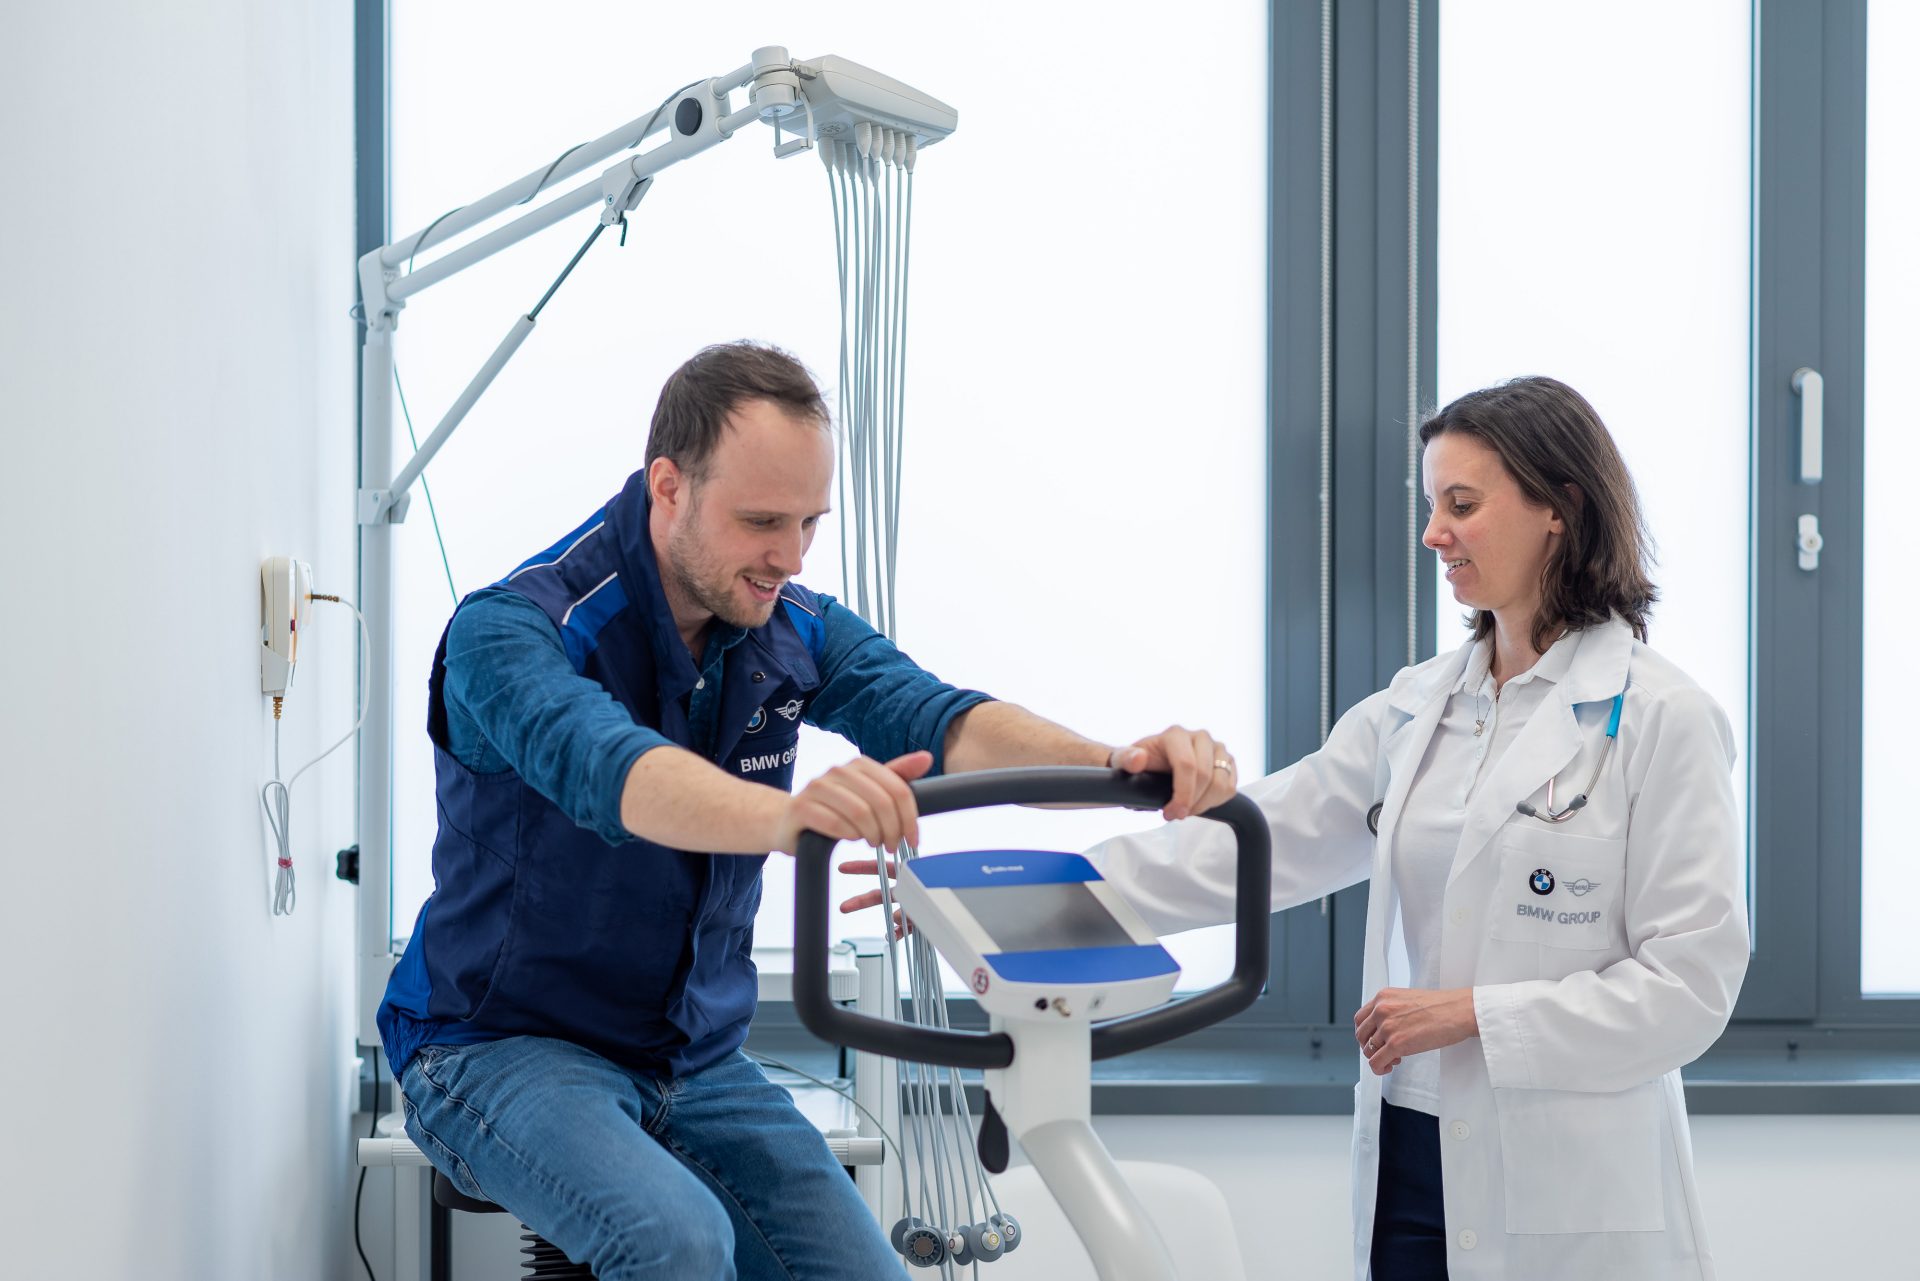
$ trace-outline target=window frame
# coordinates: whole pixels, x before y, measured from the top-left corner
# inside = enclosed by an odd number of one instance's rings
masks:
[[[1760,573],[1757,635],[1779,645],[1770,686],[1756,685],[1756,726],[1764,707],[1775,729],[1773,753],[1754,752],[1756,779],[1770,792],[1806,808],[1761,831],[1759,863],[1791,890],[1787,903],[1761,901],[1758,925],[1780,931],[1799,968],[1790,975],[1762,969],[1762,981],[1792,984],[1801,1002],[1795,1013],[1817,1026],[1850,1025],[1904,1029],[1920,1044],[1920,997],[1867,997],[1861,993],[1861,738],[1858,718],[1863,688],[1866,202],[1868,0],[1825,0],[1796,4],[1758,4],[1759,163],[1755,409],[1757,437],[1756,543],[1771,561]],[[1823,480],[1813,487],[1797,483],[1799,402],[1789,380],[1801,364],[1820,370],[1825,380]],[[1825,545],[1814,573],[1799,571],[1788,531],[1802,511],[1817,514]],[[1763,995],[1738,1010],[1750,1018],[1767,1006]],[[1801,766],[1809,751],[1819,763],[1814,771]]]
[[[1920,1112],[1920,1085],[1887,1086],[1920,1078],[1920,1000],[1860,996],[1859,650],[1864,262],[1866,0],[1755,0],[1753,512],[1756,556],[1753,586],[1753,807],[1756,956],[1728,1035],[1688,1076],[1697,1111]],[[1422,550],[1409,437],[1435,398],[1438,0],[1269,0],[1268,354],[1267,750],[1276,766],[1316,750],[1331,719],[1383,686],[1408,659],[1434,653],[1435,568]],[[1182,1042],[1187,1064],[1204,1063],[1223,1080],[1203,1085],[1164,1059],[1101,1067],[1100,1112],[1337,1112],[1356,1072],[1346,1014],[1358,1003],[1366,886],[1270,918],[1275,982],[1251,1010]],[[388,0],[356,0],[357,246],[362,253],[389,239]],[[1808,362],[1827,376],[1826,480],[1811,494],[1792,480],[1795,398],[1778,372]],[[1798,577],[1782,522],[1807,509],[1819,513],[1827,545],[1818,577]],[[788,1002],[763,1004],[753,1039],[768,1050],[823,1049],[800,1028]],[[360,916],[361,1002],[376,1001],[387,974],[375,972],[366,910]],[[960,1027],[980,1022],[972,1001],[951,998],[948,1013]],[[1799,770],[1795,757],[1816,748],[1819,769]]]

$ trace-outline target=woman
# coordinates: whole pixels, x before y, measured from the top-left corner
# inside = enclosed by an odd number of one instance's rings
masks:
[[[1728,1020],[1748,958],[1729,722],[1712,698],[1644,642],[1654,589],[1647,575],[1647,542],[1632,482],[1606,429],[1581,395],[1551,378],[1525,378],[1463,396],[1423,425],[1426,534],[1457,601],[1470,608],[1471,642],[1408,670],[1340,719],[1322,750],[1244,790],[1271,819],[1276,911],[1370,878],[1362,1006],[1353,1019],[1362,1058],[1353,1150],[1356,1279],[1482,1278],[1661,1281],[1714,1275],[1701,1224],[1679,1069],[1713,1044]],[[1188,820],[1100,846],[1102,870],[1162,933],[1220,922],[1231,916],[1233,842],[1221,824]]]

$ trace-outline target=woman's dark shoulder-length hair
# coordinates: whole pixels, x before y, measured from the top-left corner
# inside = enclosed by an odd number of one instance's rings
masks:
[[[1465,394],[1426,420],[1418,433],[1422,446],[1446,432],[1470,435],[1495,452],[1531,503],[1553,507],[1567,531],[1543,572],[1541,608],[1533,626],[1532,643],[1542,653],[1560,631],[1603,625],[1613,613],[1627,620],[1637,638],[1646,640],[1649,610],[1658,596],[1648,571],[1653,549],[1634,485],[1612,437],[1591,405],[1576,390],[1554,379],[1534,375]],[[1490,612],[1476,609],[1470,621],[1475,640],[1488,636],[1494,622]]]

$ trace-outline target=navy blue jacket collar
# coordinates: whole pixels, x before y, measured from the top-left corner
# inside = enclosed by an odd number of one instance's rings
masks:
[[[619,548],[620,570],[630,584],[629,597],[644,613],[654,653],[660,697],[674,700],[687,695],[700,679],[699,669],[679,632],[665,594],[650,527],[651,498],[644,469],[631,475],[620,493],[607,504],[608,521]],[[780,650],[766,633],[776,620],[750,632],[715,617],[710,624],[708,645],[720,653],[732,648],[741,638],[752,635],[776,680],[790,674],[799,675],[814,683],[817,673],[803,669],[809,665],[803,652],[796,661],[781,661]]]
[[[678,629],[665,594],[650,528],[650,496],[644,469],[633,473],[620,493],[606,505],[610,527],[616,536],[622,574],[632,586],[628,597],[638,605],[646,620],[655,657],[659,691],[663,698],[678,698],[690,691],[701,677],[695,663]],[[715,618],[710,642],[726,646],[729,640],[721,634],[730,626]]]

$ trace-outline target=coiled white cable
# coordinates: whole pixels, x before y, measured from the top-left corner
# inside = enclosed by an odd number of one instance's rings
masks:
[[[334,595],[311,593],[308,600],[341,604],[353,613],[358,624],[361,644],[359,652],[358,712],[352,727],[318,755],[295,771],[290,778],[281,782],[280,735],[281,696],[274,697],[274,777],[261,789],[262,802],[276,845],[276,872],[273,911],[275,915],[292,915],[296,901],[296,885],[290,842],[290,794],[293,784],[306,772],[354,737],[361,729],[366,714],[369,677],[370,634],[363,616],[355,604]]]

